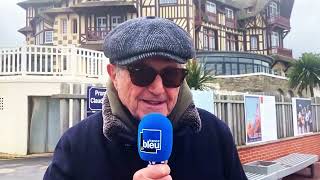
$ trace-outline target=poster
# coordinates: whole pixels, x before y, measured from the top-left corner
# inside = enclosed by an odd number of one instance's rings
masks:
[[[246,136],[246,144],[255,143],[269,141],[277,139],[276,110],[275,103],[275,96],[265,96],[249,95],[245,97],[245,114]]]
[[[312,114],[313,116],[311,105],[311,99],[295,98],[292,99],[293,115],[294,135],[299,135],[313,132],[313,119]]]
[[[247,143],[250,143],[260,141],[262,140],[261,123],[260,103],[260,98],[256,96],[246,96],[245,99],[245,115],[246,129],[246,133]]]

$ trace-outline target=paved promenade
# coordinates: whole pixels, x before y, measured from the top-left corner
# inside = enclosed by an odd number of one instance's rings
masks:
[[[315,177],[311,179],[312,178],[304,178],[300,176],[294,175],[292,175],[283,179],[284,180],[320,180],[320,162],[317,162],[315,165],[315,170],[314,168],[315,176]],[[309,169],[305,170],[304,170],[299,173],[304,174],[306,173],[309,174],[309,172],[310,174]]]

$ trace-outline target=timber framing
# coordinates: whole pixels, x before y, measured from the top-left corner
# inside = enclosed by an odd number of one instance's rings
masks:
[[[115,27],[119,24],[129,19],[145,16],[159,16],[173,21],[187,31],[193,39],[196,49],[200,51],[244,51],[264,55],[272,55],[292,58],[292,51],[285,48],[283,41],[286,36],[290,31],[290,18],[294,0],[182,0],[114,0],[106,1],[98,0],[94,1],[86,0],[26,0],[17,4],[26,10],[26,25],[18,31],[22,33],[26,36],[28,44],[37,43],[34,39],[37,34],[48,31],[53,31],[53,45],[61,45],[76,44],[74,45],[100,50],[105,36]],[[35,29],[43,21],[48,24],[40,31]]]

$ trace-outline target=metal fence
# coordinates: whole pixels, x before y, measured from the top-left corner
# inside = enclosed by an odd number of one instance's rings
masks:
[[[228,125],[233,135],[236,145],[245,145],[246,141],[246,133],[244,100],[244,96],[240,95],[216,95],[213,101],[214,103],[214,114]],[[76,123],[79,122],[79,118],[83,118],[86,117],[86,94],[80,95],[63,95],[53,96],[53,98],[60,98],[60,115],[62,126],[63,132],[67,128],[72,126]],[[294,134],[293,117],[292,106],[292,102],[291,98],[280,96],[275,96],[276,102],[276,113],[277,131],[278,139],[288,137],[292,137]],[[313,132],[320,132],[320,122],[319,118],[320,110],[320,98],[312,98],[312,110],[313,114],[312,118],[313,124]],[[80,114],[76,117],[75,114]]]
[[[245,145],[246,141],[245,124],[244,96],[240,95],[233,96],[227,95],[216,95],[214,102],[214,114],[226,123],[229,127],[234,137],[236,145]],[[292,137],[294,134],[292,99],[287,97],[281,96],[275,96],[276,102],[276,113],[277,131],[278,139],[288,137]],[[311,103],[313,113],[312,117],[313,127],[313,132],[320,132],[320,122],[319,118],[320,108],[320,98],[312,98],[312,105]]]

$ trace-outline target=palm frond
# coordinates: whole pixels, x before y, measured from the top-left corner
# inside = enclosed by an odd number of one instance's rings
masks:
[[[200,63],[195,60],[189,60],[187,63],[186,67],[188,70],[188,74],[186,78],[188,84],[191,89],[200,90],[214,89],[210,86],[214,81],[214,75],[213,70],[206,68],[206,64],[204,63]]]
[[[319,86],[320,86],[320,58],[319,54],[308,53],[304,53],[301,58],[297,61],[293,63],[292,62],[292,67],[288,75],[289,79],[289,84],[290,88],[292,88],[297,89],[300,94],[303,90],[307,91],[309,89],[311,93],[312,97],[313,95],[313,88]]]

